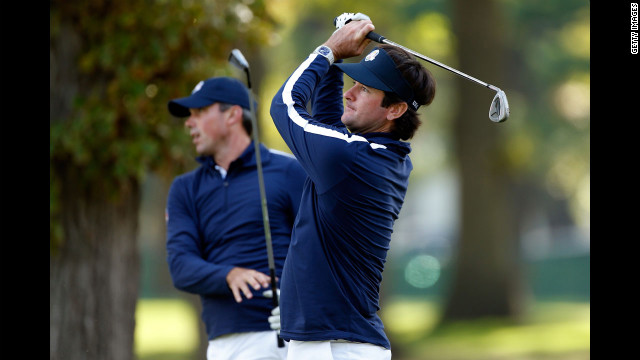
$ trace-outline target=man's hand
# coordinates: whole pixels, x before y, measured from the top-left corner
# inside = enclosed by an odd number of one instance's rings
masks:
[[[358,21],[350,21],[333,33],[329,39],[323,44],[331,48],[335,60],[348,58],[361,55],[364,50],[371,40],[365,37],[367,34],[375,29],[375,27],[370,20],[362,20]]]
[[[268,288],[270,283],[270,276],[267,275],[252,269],[235,267],[227,274],[226,279],[227,283],[233,294],[236,302],[242,302],[242,293],[247,299],[251,299],[253,296],[249,286],[256,290],[263,288]]]
[[[268,317],[268,320],[270,324],[270,328],[277,331],[278,335],[280,334],[281,325],[280,314],[280,310],[279,306],[278,306],[271,311],[272,316]],[[272,290],[268,290],[264,292],[263,291],[263,296],[267,297],[268,298],[272,298],[273,294]],[[278,288],[277,292],[278,300],[278,304],[279,302],[280,294],[280,290]]]

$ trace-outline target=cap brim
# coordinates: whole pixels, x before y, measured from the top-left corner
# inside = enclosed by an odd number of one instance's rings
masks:
[[[336,66],[351,78],[360,83],[370,87],[384,91],[391,92],[395,91],[389,87],[381,80],[371,71],[360,63],[338,63],[333,65]]]
[[[190,116],[190,107],[195,109],[205,107],[213,103],[212,101],[197,95],[197,93],[188,97],[171,100],[168,104],[168,109],[171,114],[177,117],[186,117]]]

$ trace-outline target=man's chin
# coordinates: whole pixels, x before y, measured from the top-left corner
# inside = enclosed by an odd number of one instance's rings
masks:
[[[343,114],[342,118],[341,116],[341,121],[345,126],[349,127],[349,125],[351,122],[351,117],[345,114]]]

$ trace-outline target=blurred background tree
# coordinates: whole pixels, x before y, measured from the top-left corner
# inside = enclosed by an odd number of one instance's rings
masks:
[[[455,271],[444,313],[444,320],[472,319],[489,316],[518,317],[522,311],[522,279],[517,244],[509,203],[511,170],[508,163],[504,161],[506,149],[501,144],[502,124],[487,122],[488,109],[493,93],[462,78],[458,78],[456,84],[461,105],[454,119],[454,134],[455,150],[460,176],[460,231],[455,254]],[[481,79],[492,79],[489,83],[499,87],[511,85],[506,82],[506,60],[504,22],[501,8],[497,2],[490,0],[470,1],[454,0],[452,4],[452,25],[458,41],[456,48],[459,55],[459,66],[468,74],[482,74]]]
[[[183,296],[171,286],[165,258],[163,209],[170,178],[195,166],[194,153],[181,121],[171,118],[166,109],[167,100],[187,94],[198,81],[216,75],[238,75],[226,62],[230,49],[239,47],[251,65],[253,88],[259,102],[258,113],[262,141],[276,149],[288,151],[268,116],[270,100],[295,67],[334,30],[332,19],[343,12],[363,12],[371,17],[379,34],[505,90],[509,100],[512,115],[503,125],[489,122],[488,111],[493,92],[425,62],[439,83],[434,103],[420,112],[424,123],[411,143],[414,168],[404,208],[396,223],[382,287],[381,314],[392,338],[399,319],[392,305],[402,297],[434,301],[442,308],[437,318],[443,323],[494,316],[519,319],[536,299],[548,296],[589,296],[590,195],[590,3],[582,0],[551,2],[496,0],[469,1],[455,0],[353,0],[347,5],[337,0],[237,0],[163,0],[154,1],[51,1],[51,53],[50,144],[51,359],[101,353],[106,358],[130,359],[135,299]],[[199,353],[192,358],[200,360],[207,341],[201,326]],[[402,359],[402,342],[393,340],[395,358]],[[420,324],[423,313],[411,313],[407,321]],[[187,297],[199,316],[197,298]]]

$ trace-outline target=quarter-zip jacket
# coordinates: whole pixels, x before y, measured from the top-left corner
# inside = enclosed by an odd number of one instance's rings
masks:
[[[225,178],[215,169],[216,165],[212,157],[199,157],[200,166],[194,170],[176,177],[169,190],[166,210],[167,222],[167,259],[174,286],[179,290],[200,295],[202,303],[202,317],[209,339],[229,333],[270,330],[268,319],[273,306],[272,299],[262,297],[262,290],[253,292],[254,297],[237,304],[226,281],[226,275],[234,267],[245,267],[269,274],[265,236],[254,146],[252,142],[239,158],[231,163]],[[280,277],[290,241],[291,230],[298,210],[302,188],[306,175],[294,156],[270,150],[260,143],[261,156],[276,271],[276,277]]]
[[[340,121],[343,110],[343,73],[321,56],[312,53],[290,76],[272,100],[271,115],[280,134],[309,176],[304,188],[299,213],[293,230],[290,248],[284,267],[281,284],[281,336],[286,340],[314,341],[338,339],[375,344],[391,349],[379,315],[379,290],[394,223],[400,212],[406,192],[412,164],[408,155],[411,150],[410,145],[386,133],[351,134]],[[307,101],[312,101],[311,114],[307,110]]]

